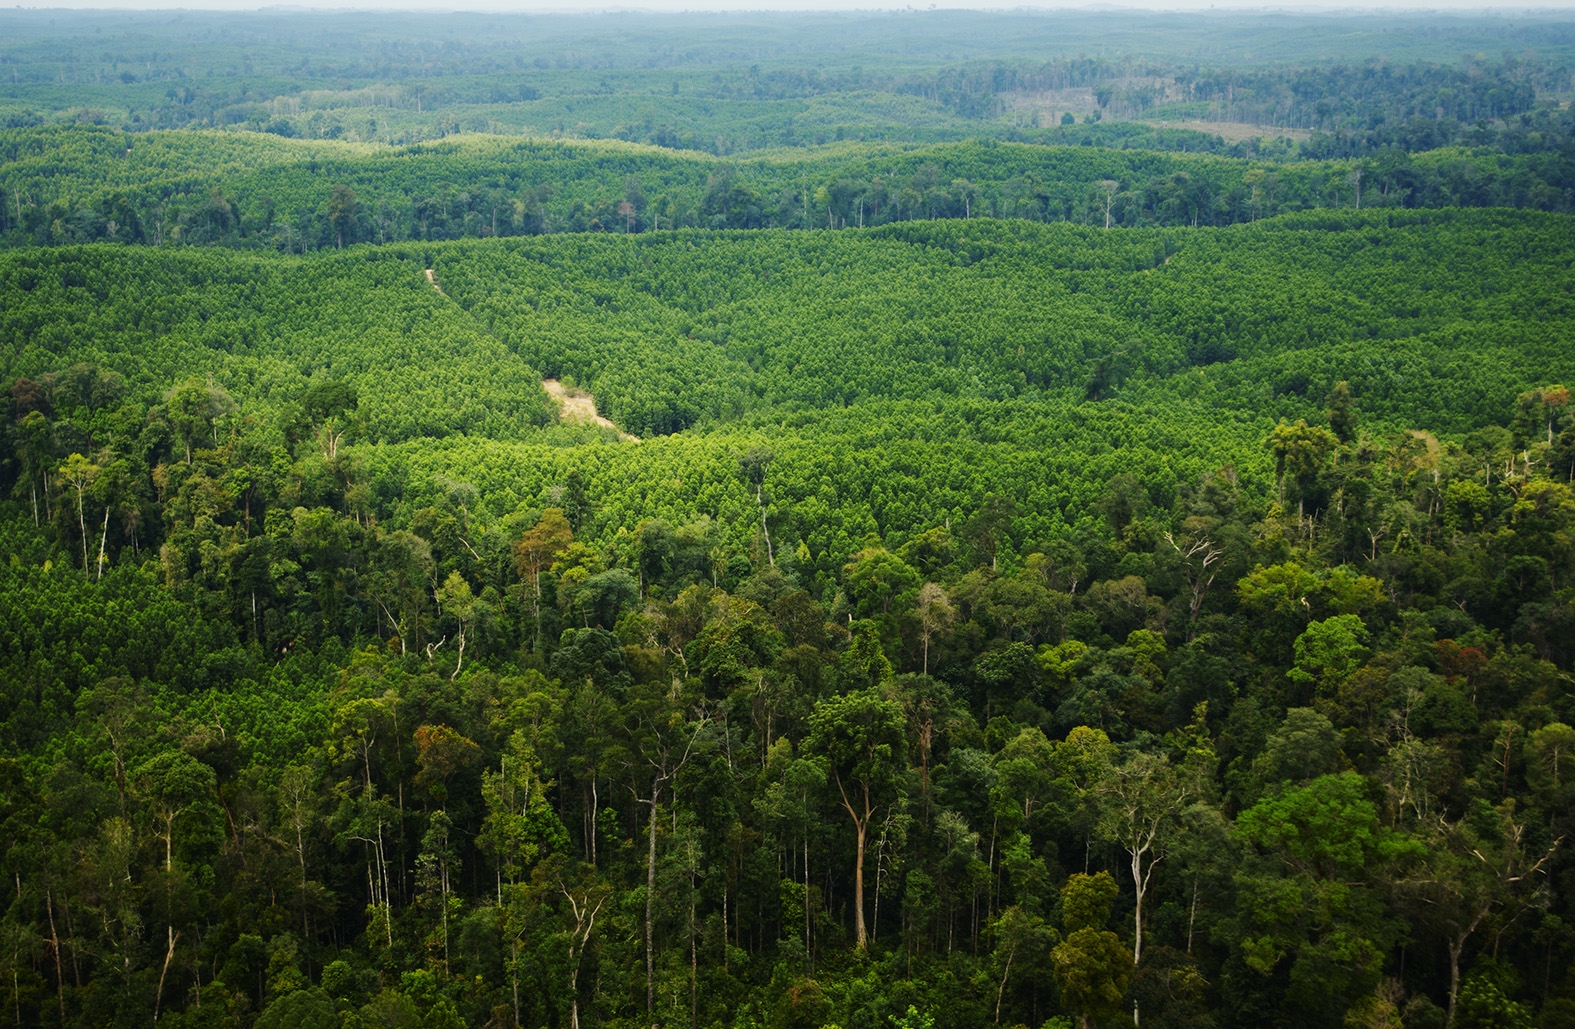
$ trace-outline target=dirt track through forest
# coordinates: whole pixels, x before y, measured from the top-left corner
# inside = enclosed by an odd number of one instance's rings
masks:
[[[560,421],[578,424],[591,424],[615,430],[622,442],[639,442],[639,438],[622,430],[613,422],[597,413],[593,396],[577,389],[572,393],[556,379],[543,379],[543,386],[547,393],[558,402],[560,409]],[[428,267],[424,272],[428,282],[440,295],[445,295],[436,278],[434,269]]]

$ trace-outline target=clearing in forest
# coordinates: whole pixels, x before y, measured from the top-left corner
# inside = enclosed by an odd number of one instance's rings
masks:
[[[543,388],[560,406],[560,421],[572,423],[593,424],[618,431],[620,440],[628,442],[639,442],[638,437],[623,431],[611,421],[597,413],[593,396],[577,388],[571,392],[558,379],[543,379]]]

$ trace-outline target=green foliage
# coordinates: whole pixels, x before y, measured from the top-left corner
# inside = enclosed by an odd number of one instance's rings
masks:
[[[1069,936],[1083,930],[1102,929],[1109,920],[1111,907],[1118,893],[1118,886],[1108,872],[1101,872],[1094,875],[1076,874],[1070,877],[1061,892],[1062,926]]]
[[[388,94],[378,143],[28,124],[4,131],[8,250],[0,260],[0,848],[0,1024],[278,1026],[1023,1025],[1316,1025],[1557,1024],[1571,1004],[1569,879],[1575,510],[1569,479],[1570,224],[1550,212],[1411,208],[1565,202],[1543,153],[1369,154],[1400,125],[1373,105],[1405,102],[1460,112],[1495,103],[1527,124],[1449,129],[1502,143],[1556,118],[1524,109],[1562,60],[1371,73],[1332,65],[1213,76],[1131,57],[1002,61],[998,32],[952,33],[961,66],[938,68],[921,41],[865,67],[738,66],[704,18],[688,51],[639,67],[586,64],[645,46],[626,32],[568,52],[551,76],[458,18],[451,50],[406,40],[432,71]],[[1157,142],[1120,117],[1161,103],[1142,82],[1165,77],[1205,105],[1223,84],[1247,107],[1281,102],[1369,165],[1130,149],[942,139],[960,124],[1004,124],[1019,91],[1088,90],[1103,119],[1051,129],[1057,142]],[[477,137],[391,148],[383,137],[485,100],[479,80],[547,110],[582,103],[591,127],[645,85],[653,117],[714,102],[712,149],[771,141],[788,117],[882,116],[933,133],[911,149],[867,139],[720,159],[622,143]],[[332,66],[351,88],[221,103],[230,57],[253,59],[259,97],[320,73],[223,38],[185,64],[162,52],[103,81],[51,84],[36,73],[56,45],[33,13],[0,16],[28,29],[9,99],[123,90],[161,120],[252,105],[237,124],[279,129],[374,98],[352,40]],[[844,21],[892,46],[959,14]],[[1319,113],[1317,92],[1354,83],[1375,98]]]

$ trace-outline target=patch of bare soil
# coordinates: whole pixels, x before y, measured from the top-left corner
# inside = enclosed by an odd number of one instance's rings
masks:
[[[592,424],[617,431],[620,439],[627,442],[639,442],[638,437],[623,431],[611,421],[597,413],[593,397],[583,390],[566,388],[557,379],[543,379],[543,388],[559,404],[561,421],[578,424]]]
[[[1160,121],[1152,123],[1161,127],[1187,129],[1219,136],[1229,142],[1238,142],[1245,139],[1265,137],[1272,139],[1283,137],[1299,141],[1309,138],[1310,134],[1307,130],[1268,127],[1244,123],[1226,122],[1194,121]]]

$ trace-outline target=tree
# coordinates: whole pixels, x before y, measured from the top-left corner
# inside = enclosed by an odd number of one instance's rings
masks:
[[[214,793],[217,784],[213,770],[183,751],[167,750],[156,755],[141,766],[133,777],[139,792],[148,802],[154,817],[163,827],[157,834],[165,843],[165,871],[173,871],[173,845],[174,825],[178,819]]]
[[[1305,785],[1277,790],[1237,817],[1236,833],[1251,848],[1236,875],[1241,936],[1236,946],[1247,968],[1267,977],[1281,961],[1290,960],[1288,1001],[1297,1005],[1307,1024],[1336,1024],[1348,1006],[1378,983],[1387,949],[1398,936],[1399,926],[1381,902],[1376,881],[1421,853],[1420,845],[1381,824],[1364,779],[1355,773],[1322,776]]]
[[[1101,807],[1097,830],[1101,837],[1115,843],[1128,853],[1135,891],[1133,967],[1141,962],[1143,937],[1143,905],[1154,870],[1162,858],[1183,806],[1190,798],[1189,784],[1177,773],[1165,756],[1139,751],[1122,764],[1112,766],[1099,782]]]
[[[1369,635],[1361,619],[1353,614],[1341,614],[1322,621],[1312,621],[1294,643],[1296,665],[1286,674],[1292,681],[1304,686],[1315,685],[1319,694],[1328,696],[1359,667],[1367,652],[1365,645]]]
[[[646,881],[644,920],[644,937],[646,976],[646,1016],[652,1017],[655,1001],[654,926],[654,904],[656,891],[657,829],[658,816],[663,790],[687,765],[706,729],[707,720],[704,715],[693,721],[686,719],[682,708],[663,686],[645,689],[630,700],[632,723],[628,728],[632,744],[631,751],[642,759],[651,776],[649,796],[639,801],[648,806]]]
[[[430,544],[424,539],[404,529],[385,533],[378,529],[370,558],[370,569],[365,581],[367,595],[377,606],[397,636],[400,654],[407,653],[412,643],[418,650],[424,638],[426,620],[423,615],[433,594],[429,593],[429,584],[435,577],[436,567]]]
[[[580,1029],[579,1008],[579,976],[585,952],[595,931],[596,918],[610,895],[609,889],[590,874],[582,874],[576,882],[570,882],[560,874],[556,881],[556,889],[567,905],[565,924],[569,970],[570,1029]]]
[[[1000,548],[1007,543],[1017,514],[1016,505],[1006,496],[992,492],[987,496],[978,513],[967,522],[964,528],[964,534],[987,557],[992,570],[997,568]]]
[[[905,750],[903,714],[900,707],[871,688],[818,702],[809,719],[810,732],[805,742],[806,752],[826,759],[843,806],[853,823],[856,837],[856,855],[854,869],[854,910],[856,947],[864,951],[868,942],[864,898],[864,861],[870,823],[876,812],[895,801],[899,790]]]
[[[1111,1017],[1118,1011],[1132,977],[1132,958],[1117,936],[1105,929],[1118,888],[1110,874],[1102,871],[1091,875],[1074,873],[1062,890],[1062,923],[1065,937],[1051,952],[1053,970],[1064,999],[1079,1013],[1083,1029],[1088,1029],[1092,1019]]]
[[[763,487],[767,471],[775,456],[769,447],[753,446],[739,460],[740,471],[748,484],[754,487],[761,524],[761,529],[767,552],[769,565],[774,566],[774,556],[766,516],[766,509],[770,500]]]
[[[79,529],[81,534],[83,569],[85,577],[91,578],[88,556],[84,509],[84,496],[92,486],[100,471],[99,467],[86,459],[81,454],[73,453],[60,467],[57,474],[60,479],[72,488],[75,494],[79,517]]]
[[[542,763],[525,729],[511,733],[497,770],[482,773],[482,792],[487,811],[478,840],[495,862],[500,902],[504,880],[511,885],[519,883],[544,856],[567,846],[567,833],[551,803],[549,792],[556,784],[553,780],[545,778]]]
[[[1203,604],[1219,572],[1217,563],[1225,554],[1224,548],[1215,544],[1207,535],[1201,534],[1186,536],[1179,542],[1171,532],[1167,531],[1163,537],[1180,559],[1190,592],[1188,637],[1190,641]]]
[[[448,725],[423,725],[414,730],[413,739],[417,748],[416,759],[418,770],[413,784],[439,803],[440,809],[445,809],[449,798],[447,784],[452,777],[473,767],[480,760],[481,750],[475,743]]]
[[[277,999],[259,1016],[254,1024],[254,1029],[338,1029],[341,1023],[332,998],[323,989],[311,988],[287,993]]]
[[[357,200],[355,192],[349,187],[344,185],[334,185],[328,204],[328,218],[336,233],[336,248],[342,248],[346,235],[353,232],[354,220],[357,210]]]
[[[447,976],[450,966],[449,925],[451,912],[458,907],[458,898],[451,897],[451,882],[460,873],[460,857],[450,838],[453,828],[452,823],[445,811],[440,809],[429,815],[427,831],[422,836],[421,847],[416,860],[416,882],[419,906],[428,909],[437,908],[443,971]]]
[[[46,518],[51,518],[49,472],[52,466],[55,443],[53,428],[48,419],[41,411],[34,409],[19,418],[16,429],[19,440],[16,450],[26,470],[31,488],[33,522],[36,527],[39,523],[38,500],[40,491],[44,494]]]
[[[1299,419],[1292,425],[1282,420],[1272,431],[1264,443],[1275,456],[1277,481],[1283,493],[1284,479],[1289,475],[1304,490],[1310,479],[1321,467],[1328,454],[1337,448],[1339,441],[1335,434],[1324,428],[1308,425],[1305,419]]]
[[[200,379],[192,378],[178,385],[167,394],[165,409],[171,425],[184,447],[186,464],[191,465],[193,445],[201,434],[210,433],[217,448],[217,423],[219,419],[233,413],[236,409],[235,403],[223,388]]]
[[[468,582],[456,571],[451,571],[443,584],[436,592],[436,599],[440,608],[455,618],[459,625],[456,665],[450,677],[451,681],[456,678],[462,668],[467,638],[466,631],[476,612],[478,602]]]
[[[1562,383],[1521,392],[1516,398],[1512,423],[1513,442],[1516,449],[1523,448],[1545,433],[1548,445],[1553,444],[1555,427],[1560,413],[1570,404],[1571,392]]]
[[[1461,958],[1468,940],[1495,910],[1529,903],[1540,878],[1546,876],[1562,836],[1544,848],[1530,846],[1526,825],[1516,820],[1512,800],[1491,808],[1479,798],[1471,815],[1453,823],[1441,817],[1426,828],[1427,856],[1420,875],[1403,884],[1422,905],[1421,918],[1442,932],[1449,960],[1450,978],[1446,1026],[1453,1026],[1460,989]]]
[[[995,921],[990,930],[996,941],[995,954],[1001,965],[1001,979],[998,987],[994,1013],[995,1023],[1000,1024],[1003,999],[1013,963],[1021,958],[1023,963],[1031,966],[1043,960],[1045,954],[1056,941],[1056,932],[1039,916],[1025,912],[1021,907],[1015,905],[1006,909]]]
[[[496,772],[488,771],[482,773],[482,794],[487,812],[477,839],[479,848],[490,856],[495,866],[497,910],[501,912],[502,930],[510,949],[507,965],[516,1024],[520,1024],[520,976],[526,935],[535,921],[532,901],[539,898],[539,890],[521,884],[540,864],[566,852],[569,835],[554,809],[550,794],[555,782],[544,777],[542,763],[526,729],[512,732]]]
[[[1111,225],[1112,210],[1115,200],[1120,193],[1121,185],[1118,180],[1105,179],[1097,181],[1097,186],[1102,200],[1104,219],[1104,228],[1107,232]]]
[[[308,830],[316,819],[313,810],[314,794],[319,784],[315,771],[307,765],[290,765],[285,768],[279,778],[278,799],[282,825],[294,838],[294,848],[298,857],[302,932],[302,939],[309,939],[307,904],[308,884],[307,849],[306,840]]]
[[[515,546],[515,565],[519,573],[531,580],[536,638],[540,643],[540,623],[541,573],[574,542],[573,531],[563,511],[558,508],[547,508],[533,527],[525,532]]]
[[[1349,382],[1342,380],[1336,383],[1326,398],[1326,416],[1329,427],[1340,443],[1348,444],[1355,439],[1358,416],[1351,396]]]
[[[947,629],[955,619],[956,611],[943,587],[936,583],[930,582],[921,586],[918,596],[916,612],[919,623],[919,634],[923,649],[922,668],[923,674],[928,674],[928,654],[932,641]]]
[[[866,548],[858,553],[844,568],[846,585],[855,603],[855,617],[864,618],[891,613],[894,600],[920,587],[919,574],[894,555],[882,548]]]

